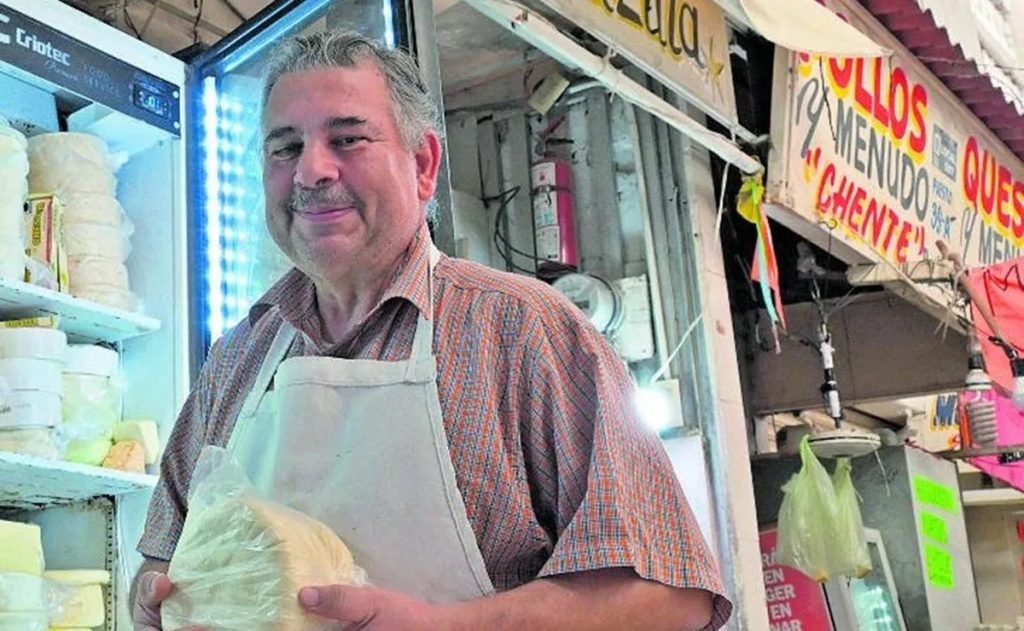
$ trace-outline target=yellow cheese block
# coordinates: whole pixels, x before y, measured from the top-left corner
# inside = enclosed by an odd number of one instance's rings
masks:
[[[37,576],[41,576],[45,566],[41,538],[41,531],[38,525],[0,520],[0,572],[22,573]]]
[[[113,437],[115,441],[126,441],[133,440],[142,444],[145,451],[145,464],[155,464],[159,458],[160,446],[157,425],[153,420],[131,420],[115,424],[113,431]]]
[[[81,570],[49,570],[44,572],[43,575],[47,579],[71,586],[82,586],[94,584],[103,585],[109,585],[111,578],[110,572],[103,570],[83,569]]]
[[[103,463],[102,467],[137,473],[145,473],[145,450],[141,443],[134,441],[122,441],[114,444]]]
[[[81,627],[90,628],[105,625],[105,604],[101,586],[96,584],[72,587],[69,599],[64,603],[63,614],[50,622],[51,626],[61,628],[69,628]]]

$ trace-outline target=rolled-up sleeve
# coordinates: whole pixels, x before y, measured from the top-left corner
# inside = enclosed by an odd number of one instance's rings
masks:
[[[634,403],[634,386],[621,360],[607,342],[573,306],[559,302],[551,309],[533,310],[526,318],[522,360],[524,380],[519,389],[519,410],[528,416],[522,424],[527,469],[535,496],[535,511],[546,528],[554,531],[555,548],[539,576],[548,576],[613,567],[632,567],[640,577],[672,586],[707,590],[715,595],[715,614],[709,629],[719,629],[728,619],[733,607],[724,594],[721,578],[660,439],[641,422]]]
[[[187,510],[187,498],[191,476],[200,452],[206,441],[208,419],[214,394],[214,379],[221,345],[220,340],[212,349],[197,381],[184,404],[166,444],[160,466],[160,476],[150,503],[144,531],[136,550],[148,557],[169,561],[174,553],[184,522]]]

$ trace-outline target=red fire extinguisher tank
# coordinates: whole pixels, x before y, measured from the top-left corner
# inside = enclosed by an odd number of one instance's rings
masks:
[[[531,167],[532,197],[534,213],[535,239],[538,258],[578,267],[579,263],[574,221],[574,205],[572,172],[570,163],[563,159],[548,157],[540,160]]]

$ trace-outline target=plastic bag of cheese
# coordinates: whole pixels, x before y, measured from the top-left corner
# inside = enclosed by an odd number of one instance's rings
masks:
[[[222,448],[204,447],[192,478],[188,513],[168,573],[175,588],[161,608],[163,630],[170,631],[193,625],[224,631],[316,631],[334,628],[330,621],[308,614],[298,604],[297,593],[303,586],[331,584],[366,584],[365,572],[356,565],[347,547],[327,526],[307,515],[259,497],[240,468]]]
[[[0,572],[0,631],[47,631],[50,627],[50,622],[59,618],[65,613],[68,603],[72,596],[72,591],[59,583],[37,575],[7,572]]]

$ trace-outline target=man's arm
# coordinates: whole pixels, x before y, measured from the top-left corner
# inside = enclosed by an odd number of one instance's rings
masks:
[[[449,614],[453,622],[453,630],[489,629],[496,631],[523,629],[560,631],[565,629],[616,630],[632,628],[654,631],[662,629],[667,631],[698,630],[707,626],[712,617],[712,594],[704,590],[676,588],[640,578],[631,568],[610,568],[536,580],[520,587],[495,596],[451,605]]]
[[[631,629],[678,631],[699,630],[708,626],[712,617],[712,594],[706,590],[677,588],[642,579],[630,568],[612,568],[539,579],[501,594],[453,604],[433,605],[384,589],[341,586],[330,586],[301,590],[300,601],[311,613],[350,624],[351,628],[369,631],[415,630],[470,631],[481,629],[495,631],[588,629],[593,631]]]

